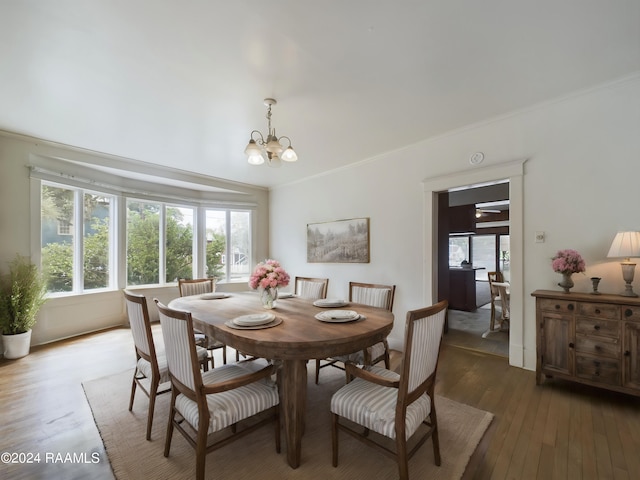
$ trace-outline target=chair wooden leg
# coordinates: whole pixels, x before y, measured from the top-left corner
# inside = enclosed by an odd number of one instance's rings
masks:
[[[137,371],[138,370],[134,371],[132,383],[131,393],[129,405],[129,411],[132,411],[134,400],[136,388],[137,387],[136,376]]]
[[[441,458],[439,444],[439,440],[437,422],[437,418],[434,404],[432,403],[432,409],[430,414],[432,425],[433,430],[431,435],[432,437],[433,446],[435,463],[437,466],[441,466]]]
[[[332,414],[332,463],[333,467],[338,467],[338,447],[339,449],[338,442],[338,414]]]
[[[397,449],[396,453],[399,472],[399,480],[408,480],[409,477],[408,466],[407,449],[406,440],[404,436],[404,431],[401,437],[397,435],[396,442]]]
[[[319,382],[320,362],[320,361],[321,360],[317,359],[315,361],[316,366],[315,379],[315,384],[317,385]]]
[[[164,456],[167,457],[169,456],[170,449],[173,431],[174,429],[175,407],[175,400],[177,395],[176,390],[172,390],[171,395],[172,395],[170,407],[170,411],[165,442]]]
[[[198,430],[196,444],[196,480],[204,480],[205,476],[206,449],[208,428],[204,422],[200,421],[201,424],[198,426]]]
[[[149,394],[149,407],[147,425],[147,429],[146,438],[149,442],[151,439],[151,433],[153,421],[155,402],[157,394],[157,390],[159,385],[159,379],[154,379],[151,383]]]
[[[281,433],[280,412],[280,408],[278,404],[275,408],[275,432],[276,452],[279,454],[281,451]]]

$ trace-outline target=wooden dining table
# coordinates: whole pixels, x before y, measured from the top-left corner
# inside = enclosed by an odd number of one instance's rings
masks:
[[[191,311],[194,327],[245,354],[277,361],[281,364],[281,380],[280,387],[281,411],[287,448],[287,460],[292,469],[300,466],[302,438],[304,430],[307,395],[307,360],[320,359],[357,352],[381,341],[388,336],[393,326],[394,318],[392,313],[384,309],[352,303],[340,308],[358,312],[362,316],[358,320],[344,323],[324,322],[314,318],[316,314],[328,310],[313,305],[313,301],[296,297],[278,299],[276,309],[266,311],[261,304],[259,294],[255,292],[239,292],[220,299],[205,299],[198,295],[178,298],[170,302],[168,306],[175,309]],[[270,328],[254,329],[240,329],[229,327],[224,323],[243,315],[267,312],[272,312],[281,323]]]

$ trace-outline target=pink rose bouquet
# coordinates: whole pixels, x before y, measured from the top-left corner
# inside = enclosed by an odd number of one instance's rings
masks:
[[[585,271],[585,262],[581,256],[576,250],[570,249],[563,250],[559,250],[553,258],[552,261],[552,267],[555,272],[563,274],[571,274],[583,272]]]
[[[249,285],[252,289],[256,289],[260,287],[265,289],[270,288],[284,287],[288,285],[290,280],[289,274],[281,267],[279,262],[275,260],[269,259],[258,264],[250,278]]]

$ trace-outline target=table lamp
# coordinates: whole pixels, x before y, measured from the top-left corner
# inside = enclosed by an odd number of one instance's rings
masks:
[[[625,290],[620,295],[630,297],[637,297],[638,295],[632,291],[632,282],[633,282],[636,263],[631,262],[631,257],[640,257],[640,232],[630,231],[628,232],[618,232],[613,241],[607,256],[611,258],[616,257],[621,257],[626,259],[621,263],[623,278],[626,283]]]

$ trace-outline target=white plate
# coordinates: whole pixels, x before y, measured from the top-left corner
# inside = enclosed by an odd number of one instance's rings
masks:
[[[275,315],[270,313],[263,313],[259,314],[251,314],[238,317],[232,320],[234,324],[241,326],[254,326],[263,325],[269,323],[275,319]]]
[[[207,293],[200,295],[200,299],[208,300],[213,299],[219,299],[226,298],[230,297],[230,294],[225,293],[221,292],[215,292],[211,293]]]
[[[313,303],[314,306],[327,308],[336,307],[342,307],[348,305],[348,304],[349,303],[344,300],[340,299],[318,299],[320,300],[315,300]]]
[[[321,321],[328,322],[333,322],[337,323],[344,322],[348,322],[356,320],[360,318],[360,316],[357,312],[349,310],[331,310],[333,311],[322,312],[315,315],[315,318]]]

